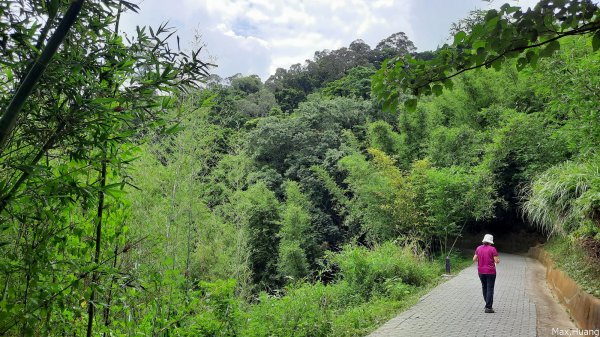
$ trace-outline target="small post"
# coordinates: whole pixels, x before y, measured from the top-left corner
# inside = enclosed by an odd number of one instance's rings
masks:
[[[448,255],[445,260],[445,268],[446,274],[450,275],[451,273],[451,268],[450,259]]]

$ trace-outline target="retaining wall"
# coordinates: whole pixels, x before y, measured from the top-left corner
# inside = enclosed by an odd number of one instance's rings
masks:
[[[546,276],[548,284],[561,303],[566,306],[575,322],[580,329],[600,329],[600,300],[582,290],[579,285],[561,270],[556,268],[554,262],[546,251],[539,245],[529,249],[529,256],[537,259],[546,266]]]

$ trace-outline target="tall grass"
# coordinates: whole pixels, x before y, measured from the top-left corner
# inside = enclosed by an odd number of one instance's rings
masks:
[[[349,283],[353,290],[367,300],[374,296],[381,294],[389,294],[391,283],[395,283],[413,286],[423,286],[437,275],[433,265],[427,262],[422,254],[415,254],[414,245],[399,246],[392,242],[386,242],[371,249],[359,246],[348,245],[340,252],[332,256],[332,260],[340,269],[339,276],[345,281]]]
[[[596,156],[578,161],[568,161],[552,167],[539,175],[523,193],[523,200],[522,209],[529,220],[550,236],[555,234],[563,236],[572,235],[577,236],[592,237],[600,241],[600,156]]]

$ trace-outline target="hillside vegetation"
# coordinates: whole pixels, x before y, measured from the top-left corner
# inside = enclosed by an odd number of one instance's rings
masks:
[[[264,84],[257,75],[222,78],[207,73],[208,65],[197,59],[197,55],[174,54],[159,37],[169,33],[166,29],[138,31],[137,39],[128,42],[114,32],[122,4],[107,9],[92,1],[32,93],[11,136],[1,148],[0,299],[0,335],[15,336],[289,336],[359,336],[368,333],[440,281],[443,261],[457,235],[492,226],[498,232],[519,230],[524,219],[544,234],[561,237],[569,245],[584,245],[591,263],[600,259],[600,59],[595,36],[587,35],[561,37],[559,46],[527,68],[518,60],[505,59],[502,67],[482,67],[453,78],[452,90],[435,89],[437,95],[421,95],[417,104],[391,106],[371,84],[387,58],[409,56],[426,63],[443,51],[417,52],[405,33],[396,33],[372,48],[359,39],[343,49],[316,52],[313,60],[276,71]],[[0,13],[13,19],[0,22],[15,32],[2,52],[2,107],[6,106],[44,41],[30,21],[22,22],[4,5]],[[31,6],[30,18],[53,17],[68,6],[62,3],[56,9]],[[451,255],[459,268],[467,264],[455,250]],[[472,20],[485,20],[474,12]],[[97,32],[86,29],[93,23]]]

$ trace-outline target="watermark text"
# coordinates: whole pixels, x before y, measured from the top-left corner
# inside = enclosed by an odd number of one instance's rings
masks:
[[[600,329],[568,329],[552,328],[552,336],[587,336],[600,337]]]

